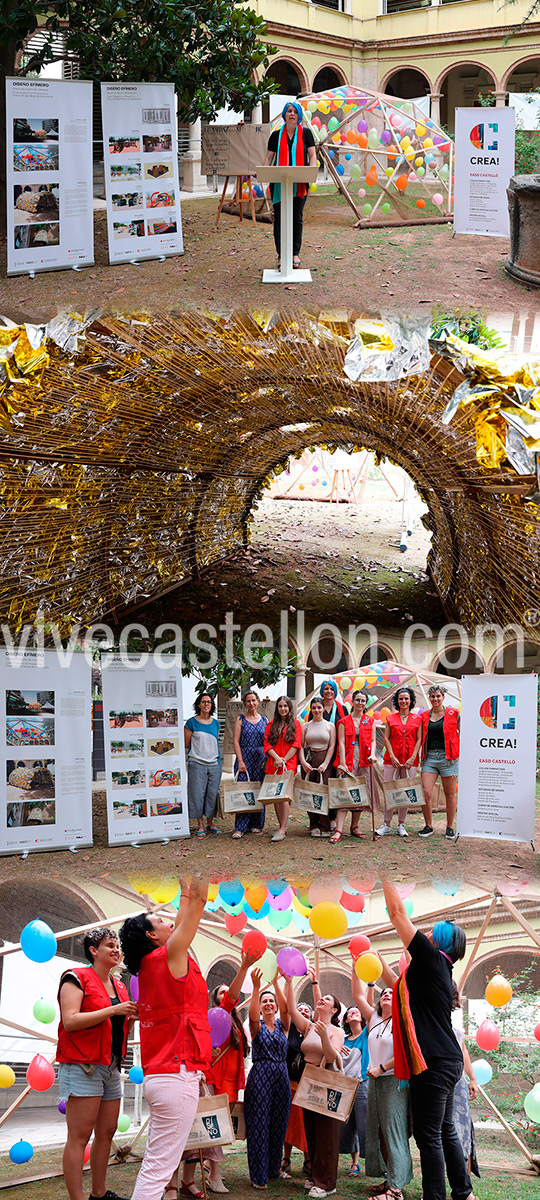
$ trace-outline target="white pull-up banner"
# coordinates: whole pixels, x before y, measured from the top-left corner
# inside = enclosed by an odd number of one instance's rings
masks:
[[[457,833],[464,836],[532,842],[534,836],[536,781],[538,679],[536,675],[483,675],[462,677],[461,735],[458,794]]]
[[[161,840],[189,836],[182,700],[182,677],[178,666],[160,668],[151,662],[141,667],[137,658],[102,654],[103,710],[109,844],[114,844]]]
[[[455,113],[455,165],[454,232],[459,233],[509,237],[510,233],[507,188],[514,172],[515,156],[515,110],[511,108],[456,108]]]
[[[103,83],[101,87],[104,159],[110,263],[181,254],[183,250],[179,187],[175,85],[166,83]]]
[[[54,651],[29,650],[0,651],[0,698],[3,730],[0,772],[3,783],[0,828],[0,853],[35,850],[49,850],[92,845],[91,706],[91,666],[83,653],[66,653],[67,663]]]
[[[7,275],[93,264],[92,85],[91,81],[11,78],[6,80],[7,212]]]

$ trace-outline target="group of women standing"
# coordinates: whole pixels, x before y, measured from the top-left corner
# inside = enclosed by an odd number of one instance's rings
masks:
[[[244,711],[236,719],[232,736],[235,754],[234,771],[238,780],[261,783],[265,776],[300,770],[302,778],[327,784],[331,777],[364,777],[371,803],[378,804],[378,791],[371,765],[376,762],[376,727],[374,717],[366,712],[367,697],[363,689],[353,692],[351,712],[337,700],[338,689],[334,680],[325,680],[311,702],[308,720],[301,724],[295,717],[293,701],[284,695],[277,700],[272,721],[259,712],[259,697],[253,689],[243,696]],[[433,833],[432,801],[435,784],[440,777],[446,804],[446,839],[454,838],[459,751],[459,709],[444,703],[445,687],[434,684],[428,690],[429,707],[420,714],[414,712],[417,698],[412,687],[400,687],[393,696],[393,712],[387,717],[384,736],[383,781],[411,778],[421,772],[424,825],[418,836],[428,839]],[[213,698],[205,692],[195,703],[196,716],[187,721],[185,735],[188,752],[188,789],[190,817],[197,820],[197,836],[220,833],[214,822],[221,775],[218,726]],[[310,836],[328,838],[333,845],[342,840],[348,809],[340,808],[325,815],[309,813]],[[266,813],[264,806],[261,812],[236,814],[233,838],[240,839],[247,833],[262,834]],[[278,842],[286,837],[291,801],[285,800],[274,805],[278,826],[271,839]],[[384,805],[384,821],[376,832],[381,837],[391,833],[392,811]],[[351,836],[360,838],[360,812],[351,805]],[[406,808],[397,809],[397,833],[407,838]]]

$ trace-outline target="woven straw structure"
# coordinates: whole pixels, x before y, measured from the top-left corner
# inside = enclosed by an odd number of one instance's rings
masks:
[[[34,351],[21,331],[16,355],[9,360],[9,387],[5,389],[0,444],[1,491],[0,542],[3,565],[0,617],[14,629],[34,619],[39,610],[66,632],[73,622],[91,623],[101,617],[115,620],[126,606],[158,594],[216,562],[246,537],[252,505],[274,470],[282,468],[291,454],[319,445],[356,450],[367,447],[401,465],[410,474],[430,510],[428,519],[433,535],[429,567],[447,612],[470,628],[475,622],[520,622],[539,598],[540,525],[537,506],[526,499],[534,481],[507,468],[489,470],[477,461],[474,422],[469,408],[460,409],[449,426],[440,421],[446,404],[463,377],[454,365],[434,356],[429,373],[391,383],[352,383],[343,371],[345,352],[355,332],[352,318],[265,318],[239,314],[226,318],[195,312],[138,319],[100,318],[88,327],[76,353],[49,340]]]

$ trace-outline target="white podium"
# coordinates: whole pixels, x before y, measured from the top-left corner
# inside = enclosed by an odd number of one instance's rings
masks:
[[[264,269],[263,274],[263,283],[312,282],[310,269],[293,269],[293,191],[294,183],[304,183],[308,184],[316,182],[319,168],[318,163],[312,166],[261,166],[256,168],[257,181],[264,183],[279,183],[281,188],[281,269]]]

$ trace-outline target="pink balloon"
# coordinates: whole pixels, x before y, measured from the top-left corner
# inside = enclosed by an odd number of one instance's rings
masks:
[[[479,1048],[487,1052],[495,1050],[499,1043],[500,1037],[500,1033],[495,1023],[486,1018],[481,1024],[476,1034],[476,1041]]]
[[[49,1090],[55,1082],[56,1076],[54,1068],[42,1055],[38,1054],[31,1060],[26,1072],[26,1079],[29,1086],[34,1090],[41,1092]]]
[[[336,878],[324,877],[316,880],[309,886],[308,897],[309,903],[312,907],[319,903],[330,902],[338,903],[342,892],[342,886],[341,881]]]
[[[358,192],[358,195],[361,197],[365,197],[366,193],[366,191],[364,188],[360,188]]]
[[[534,1031],[534,1036],[536,1040],[540,1042],[540,1023],[539,1023],[535,1026]]]
[[[443,195],[440,193],[435,193],[433,196],[433,201],[437,206],[441,206],[443,203]]]
[[[415,883],[410,884],[398,883],[396,885],[396,889],[401,899],[404,900],[410,897],[415,889]]]
[[[135,975],[131,976],[130,983],[130,989],[131,997],[133,1001],[138,1002],[139,996],[139,986],[138,977],[135,973]]]
[[[276,911],[285,911],[292,905],[292,891],[290,887],[287,887],[283,892],[276,896],[272,896],[269,892],[267,899],[270,906],[272,908]]]

